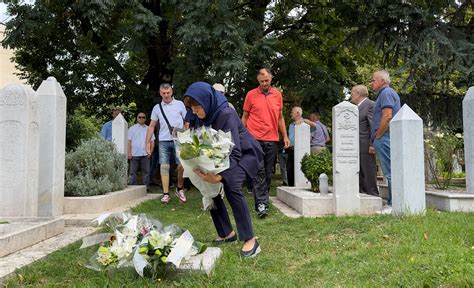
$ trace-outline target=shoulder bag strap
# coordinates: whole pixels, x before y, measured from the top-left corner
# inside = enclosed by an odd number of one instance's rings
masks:
[[[160,102],[159,105],[161,112],[165,120],[169,130],[171,130],[171,128],[170,124],[162,107],[162,102]]]

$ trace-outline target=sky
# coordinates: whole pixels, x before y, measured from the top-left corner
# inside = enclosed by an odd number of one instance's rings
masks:
[[[9,18],[7,14],[6,16],[6,4],[2,3],[0,3],[0,23],[5,23],[8,18]]]

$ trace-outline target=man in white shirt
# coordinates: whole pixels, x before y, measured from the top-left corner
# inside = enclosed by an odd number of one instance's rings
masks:
[[[160,84],[160,95],[162,98],[162,102],[154,106],[151,116],[151,121],[147,133],[147,154],[151,155],[151,145],[150,141],[157,123],[158,121],[160,126],[159,133],[159,156],[160,170],[164,194],[161,200],[162,204],[167,204],[171,199],[169,193],[170,175],[169,177],[170,165],[170,160],[174,157],[176,162],[178,165],[178,182],[175,193],[181,203],[186,203],[186,197],[183,188],[183,168],[176,156],[176,152],[172,136],[173,128],[182,129],[184,125],[184,119],[186,115],[186,109],[183,102],[173,98],[173,91],[171,85],[166,83]]]
[[[129,185],[135,185],[137,176],[138,168],[140,167],[142,174],[142,179],[143,185],[149,186],[150,178],[149,172],[150,170],[150,155],[147,155],[146,148],[146,136],[148,127],[145,123],[146,117],[145,113],[139,112],[137,116],[137,123],[128,129],[128,158],[130,161],[130,166]],[[154,136],[153,134],[150,141],[154,141]]]

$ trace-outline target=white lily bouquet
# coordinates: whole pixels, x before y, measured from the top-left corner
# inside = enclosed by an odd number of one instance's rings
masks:
[[[138,274],[143,277],[146,269],[154,276],[161,270],[167,266],[167,263],[171,263],[177,268],[179,268],[182,260],[205,251],[206,246],[203,244],[194,240],[188,230],[185,231],[174,224],[166,226],[163,226],[159,221],[149,217],[144,214],[137,215],[133,215],[129,213],[119,213],[117,214],[105,214],[100,216],[96,219],[99,225],[104,224],[112,229],[113,233],[103,233],[85,237],[82,244],[81,249],[95,245],[100,244],[98,250],[90,259],[86,267],[98,271],[103,271],[117,268],[133,266]]]
[[[196,129],[189,129],[182,132],[177,132],[174,140],[177,154],[184,169],[184,177],[188,177],[196,188],[200,191],[203,197],[203,208],[206,210],[213,207],[213,198],[219,195],[224,196],[223,185],[222,183],[213,184],[202,180],[193,170],[196,168],[204,172],[209,173],[217,174],[229,168],[230,164],[229,156],[234,145],[232,138],[231,132],[217,131],[209,127],[203,127]]]

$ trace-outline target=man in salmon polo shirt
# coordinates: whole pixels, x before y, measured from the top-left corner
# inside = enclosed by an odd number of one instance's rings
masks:
[[[244,125],[249,131],[259,142],[264,153],[264,165],[260,168],[258,173],[253,180],[253,189],[255,201],[255,209],[260,219],[268,216],[269,200],[269,192],[271,181],[273,167],[277,156],[279,136],[278,129],[282,133],[284,141],[285,148],[289,147],[290,143],[287,133],[285,122],[282,111],[283,105],[283,101],[281,93],[271,86],[272,74],[268,68],[261,68],[256,76],[260,86],[248,92],[245,99],[243,109],[242,121]]]

